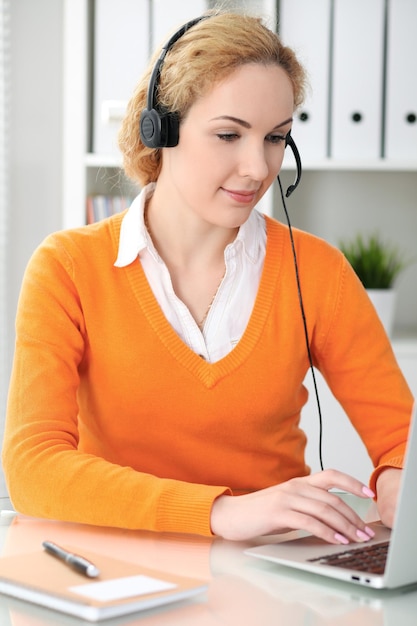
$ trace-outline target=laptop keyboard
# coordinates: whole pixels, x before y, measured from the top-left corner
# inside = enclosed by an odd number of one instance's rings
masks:
[[[318,562],[322,564],[376,574],[384,574],[385,566],[388,550],[389,542],[387,541],[368,546],[363,546],[338,553],[319,557],[313,559],[309,559],[310,562]]]

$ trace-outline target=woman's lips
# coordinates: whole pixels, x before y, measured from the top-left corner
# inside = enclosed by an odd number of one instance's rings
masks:
[[[257,193],[257,190],[248,191],[240,190],[232,190],[223,188],[224,192],[231,198],[235,201],[239,203],[245,204],[249,204],[253,202]]]

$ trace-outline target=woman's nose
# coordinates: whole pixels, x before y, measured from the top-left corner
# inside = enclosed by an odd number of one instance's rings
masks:
[[[252,143],[246,146],[242,151],[240,159],[239,170],[239,174],[243,177],[249,177],[257,181],[262,181],[268,176],[269,170],[267,157],[264,145],[260,146]]]

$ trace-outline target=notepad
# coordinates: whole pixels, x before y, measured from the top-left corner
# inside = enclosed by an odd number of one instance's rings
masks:
[[[91,582],[81,585],[70,587],[68,590],[74,593],[99,602],[123,600],[138,596],[176,589],[177,584],[145,575],[138,575],[108,580],[100,582]]]
[[[40,548],[38,551],[0,558],[0,593],[5,594],[94,622],[152,608],[201,594],[207,589],[207,582],[180,576],[113,559],[105,556],[83,551],[83,555],[90,560],[99,568],[101,573],[98,578],[91,580],[71,569],[59,560],[53,558]],[[71,551],[77,552],[77,548],[65,547]]]

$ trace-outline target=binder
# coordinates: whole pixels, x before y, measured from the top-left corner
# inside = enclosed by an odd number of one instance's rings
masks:
[[[298,58],[305,67],[308,78],[308,85],[305,101],[294,116],[292,135],[296,142],[303,160],[314,161],[324,159],[327,155],[329,104],[329,75],[331,28],[331,0],[281,0],[279,7],[279,34],[284,44],[294,49]]]
[[[165,41],[170,31],[185,22],[203,13],[207,8],[207,2],[203,0],[187,0],[180,3],[174,3],[169,0],[155,0],[151,3],[147,0],[98,0],[95,5],[94,32],[94,75],[92,151],[98,154],[118,157],[117,134],[126,111],[127,104],[140,77],[147,65],[154,48]]]
[[[116,156],[120,154],[117,145],[117,135],[129,100],[138,81],[148,62],[150,49],[149,22],[149,0],[98,0],[95,4],[94,39],[93,112],[93,122],[92,151],[99,154]]]
[[[385,156],[389,159],[417,159],[417,82],[416,77],[417,61],[417,3],[413,0],[391,0],[388,5],[387,69],[386,131],[385,140]]]
[[[165,42],[171,32],[173,32],[183,24],[190,20],[200,16],[208,9],[208,2],[205,0],[181,0],[181,2],[174,2],[171,0],[153,0],[152,5],[152,23],[153,27],[152,38],[152,49]]]
[[[364,159],[376,159],[381,156],[383,73],[384,43],[384,0],[334,0],[333,57],[332,67],[331,156],[335,159],[353,158],[357,161]]]

